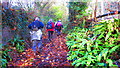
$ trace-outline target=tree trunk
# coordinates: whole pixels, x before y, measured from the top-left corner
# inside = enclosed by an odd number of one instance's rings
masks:
[[[97,6],[97,0],[96,0],[94,12],[94,19],[96,22],[96,18]]]

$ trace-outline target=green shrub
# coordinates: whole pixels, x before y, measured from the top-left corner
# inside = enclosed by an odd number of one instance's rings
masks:
[[[16,48],[17,52],[23,52],[25,47],[24,48],[25,43],[24,40],[23,40],[18,37],[13,38],[15,39],[11,39],[7,42],[9,42],[11,46]]]
[[[113,65],[114,60],[112,58],[111,60],[112,54],[113,52],[114,54],[114,51],[118,50],[118,49],[120,46],[120,38],[119,40],[120,33],[118,28],[120,25],[119,23],[120,19],[114,19],[114,22],[108,21],[99,22],[99,24],[97,24],[92,28],[94,29],[88,29],[82,28],[84,29],[77,27],[70,32],[66,38],[67,40],[66,45],[67,43],[69,50],[70,48],[68,60],[72,60],[73,61],[72,65],[79,66],[115,66],[117,65]]]
[[[3,51],[0,51],[1,55],[2,53],[2,57],[0,59],[1,64],[0,62],[1,68],[6,68],[7,67],[7,63],[10,61],[12,61],[12,59],[10,55],[7,53],[12,50],[8,49],[3,49]]]
[[[0,62],[0,67],[2,68],[6,68],[7,66],[8,61],[6,59],[2,59],[1,57]]]
[[[7,66],[7,64],[10,60],[11,62],[13,58],[10,56],[13,55],[8,52],[17,51],[19,53],[23,52],[25,47],[24,48],[25,43],[23,39],[22,41],[20,37],[15,37],[15,38],[8,40],[7,44],[3,46],[2,51],[0,51],[1,55],[2,53],[2,58],[0,58],[1,63],[0,64],[2,68],[6,68]]]

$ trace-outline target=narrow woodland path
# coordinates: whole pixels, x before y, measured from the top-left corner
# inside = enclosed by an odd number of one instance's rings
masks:
[[[9,62],[9,66],[35,66],[39,67],[48,66],[71,66],[69,60],[68,62],[67,57],[68,49],[65,43],[66,41],[65,36],[67,35],[63,34],[62,35],[58,37],[58,36],[55,35],[55,36],[52,41],[53,42],[48,42],[47,40],[47,36],[43,36],[43,45],[42,50],[39,54],[38,52],[36,56],[34,53],[33,51],[32,53],[32,49],[30,47],[23,52],[18,55],[17,56],[17,57],[13,59],[14,61],[15,62],[11,61],[13,62]]]

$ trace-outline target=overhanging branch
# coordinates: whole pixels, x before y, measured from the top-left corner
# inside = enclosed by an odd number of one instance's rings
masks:
[[[120,11],[115,11],[105,14],[97,16],[96,18],[99,18],[110,15],[120,14]]]

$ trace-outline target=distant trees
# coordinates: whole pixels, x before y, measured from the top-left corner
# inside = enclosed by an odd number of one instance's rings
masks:
[[[69,2],[69,16],[70,22],[75,22],[73,21],[79,22],[82,17],[86,16],[86,14],[87,14],[85,10],[87,9],[87,2]]]
[[[2,2],[2,17],[3,37],[9,38],[5,40],[7,40],[17,35],[24,38],[28,38],[26,37],[30,35],[28,35],[29,30],[27,29],[27,25],[33,21],[34,17],[39,16],[41,20],[45,25],[47,21],[51,18],[56,21],[59,19],[62,19],[63,21],[67,20],[66,10],[67,10],[65,6],[62,3],[60,6],[56,6],[56,3],[58,2],[53,2],[47,1],[49,2],[40,1],[42,2],[37,2],[33,1],[29,3],[30,2],[24,1],[24,2],[20,0],[20,1],[15,2],[9,1],[11,2],[6,1]],[[7,32],[7,34],[3,34],[6,32]]]

